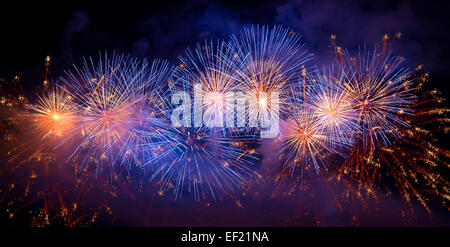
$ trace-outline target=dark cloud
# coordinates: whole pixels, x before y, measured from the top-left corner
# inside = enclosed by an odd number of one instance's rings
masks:
[[[72,59],[73,56],[72,51],[72,45],[71,43],[73,38],[75,34],[82,32],[90,23],[90,18],[89,14],[85,11],[78,10],[73,13],[72,18],[68,21],[64,32],[63,39],[62,52],[63,56],[67,59]]]
[[[140,38],[134,42],[133,45],[133,55],[134,55],[138,57],[143,57],[147,55],[150,45],[149,41],[145,38]]]
[[[148,52],[148,56],[174,59],[184,51],[188,46],[192,46],[196,43],[211,39],[221,39],[226,38],[231,34],[239,31],[245,22],[242,21],[238,12],[234,11],[222,4],[213,4],[200,7],[186,3],[169,13],[157,13],[142,19],[136,25],[139,32],[143,33],[149,41],[152,48]]]
[[[424,5],[419,1],[412,2],[408,1],[360,1],[356,0],[342,1],[332,1],[328,0],[312,1],[293,0],[278,6],[275,22],[290,26],[303,34],[305,40],[314,53],[318,54],[317,58],[321,62],[325,59],[329,59],[329,38],[331,34],[335,34],[339,43],[353,51],[366,43],[369,48],[380,42],[385,33],[392,35],[397,32],[402,33],[402,38],[394,44],[395,53],[406,57],[409,66],[415,66],[423,63],[428,70],[447,70],[449,49],[445,45],[441,35],[445,22],[439,19],[443,11],[430,5]],[[428,11],[433,11],[436,15],[432,16]],[[443,38],[449,42],[448,34]]]
[[[449,25],[447,10],[450,4],[446,2],[431,4],[425,1],[408,1],[404,0],[390,1],[372,1],[350,0],[345,1],[317,0],[260,1],[256,2],[239,1],[214,2],[207,0],[198,1],[166,2],[147,6],[142,3],[128,3],[120,6],[91,3],[70,5],[56,12],[48,12],[46,19],[39,19],[35,25],[45,27],[42,31],[49,33],[41,39],[34,37],[28,37],[29,29],[40,29],[28,25],[36,20],[26,19],[23,25],[18,28],[24,40],[35,40],[33,47],[42,47],[42,51],[29,49],[26,54],[35,54],[40,56],[59,42],[59,52],[52,54],[54,58],[63,57],[66,63],[78,61],[80,56],[94,55],[103,50],[115,50],[153,58],[166,58],[174,61],[188,46],[192,46],[197,42],[210,39],[225,38],[251,24],[272,25],[280,24],[292,28],[303,35],[306,44],[310,51],[316,54],[316,63],[323,63],[330,60],[329,38],[331,34],[335,34],[339,44],[354,51],[360,46],[365,44],[369,47],[380,41],[384,34],[402,33],[402,39],[394,45],[395,53],[407,57],[408,66],[424,64],[426,69],[434,72],[445,73],[449,63],[450,51],[447,45],[450,41],[450,36],[447,32]],[[35,8],[47,8],[44,4]],[[24,18],[32,15],[26,14]]]
[[[85,11],[75,11],[71,20],[68,22],[66,30],[66,35],[69,36],[73,35],[74,33],[82,31],[90,22],[90,18],[88,13]]]
[[[205,10],[200,16],[196,23],[196,27],[199,33],[199,38],[227,38],[231,34],[239,32],[240,30],[245,24],[240,18],[239,13],[231,10],[222,5],[214,4]]]

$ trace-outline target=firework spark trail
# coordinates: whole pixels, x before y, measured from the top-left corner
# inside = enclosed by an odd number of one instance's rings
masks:
[[[321,165],[323,165],[323,158],[327,152],[333,151],[329,139],[328,133],[320,118],[313,112],[311,108],[305,106],[303,99],[303,90],[293,87],[291,90],[290,105],[290,114],[285,121],[284,127],[282,133],[282,144],[279,153],[280,160],[283,160],[283,169],[276,180],[282,181],[289,177],[294,175],[299,170],[303,174],[303,167],[312,165],[318,174]]]
[[[416,103],[410,107],[415,111],[398,117],[408,125],[398,125],[398,132],[400,137],[393,141],[391,145],[387,146],[382,145],[375,150],[365,151],[361,147],[355,146],[351,155],[338,170],[338,179],[350,184],[347,195],[356,195],[360,200],[364,200],[364,195],[370,195],[379,187],[383,186],[384,190],[390,191],[389,187],[384,184],[395,183],[406,202],[410,203],[413,196],[430,212],[427,201],[434,201],[447,207],[450,197],[450,185],[445,176],[445,172],[450,167],[448,162],[449,152],[436,146],[437,139],[434,134],[445,130],[439,125],[444,125],[450,121],[446,115],[450,110],[438,106],[443,102],[436,90],[422,92],[422,88],[429,75],[425,74],[415,78],[414,82],[416,86],[415,93],[418,97]],[[353,182],[357,182],[356,189],[353,189]],[[345,178],[349,179],[348,183]]]
[[[59,136],[66,135],[74,130],[76,121],[76,108],[72,101],[72,97],[63,90],[61,88],[55,87],[48,92],[38,96],[37,104],[28,106],[31,111],[27,112],[24,117],[29,118],[34,126],[41,134],[41,140],[46,139],[54,135]]]
[[[234,101],[230,100],[230,96],[234,96],[234,92],[239,88],[236,79],[236,74],[240,69],[242,65],[240,61],[235,57],[233,51],[229,45],[221,40],[215,43],[211,42],[206,42],[202,45],[198,44],[194,50],[189,49],[185,52],[185,56],[180,56],[180,65],[176,67],[173,73],[173,80],[177,84],[172,86],[178,87],[178,90],[193,92],[194,96],[194,120],[193,127],[200,127],[202,124],[202,120],[207,120],[208,127],[233,127],[229,125],[229,120],[225,126],[224,122],[226,109],[234,109]],[[204,112],[204,118],[199,113],[200,112]],[[196,88],[197,84],[200,87]]]
[[[236,78],[241,86],[241,90],[251,97],[256,97],[256,99],[249,99],[258,104],[250,104],[248,113],[250,118],[257,118],[261,123],[261,118],[268,118],[272,120],[271,113],[267,116],[266,112],[268,100],[260,97],[271,97],[272,93],[279,92],[278,102],[271,102],[279,106],[280,115],[284,115],[287,110],[287,102],[285,92],[289,84],[295,82],[305,70],[305,63],[309,61],[312,56],[304,49],[300,39],[300,35],[288,29],[285,29],[279,26],[271,28],[266,26],[253,26],[243,30],[238,36],[232,35],[230,44],[235,51],[235,57],[240,60],[243,65],[242,69],[238,70]]]
[[[353,99],[342,86],[349,80],[349,75],[343,71],[335,68],[333,65],[328,69],[324,69],[324,71],[317,71],[308,75],[308,84],[307,88],[303,90],[304,95],[304,107],[310,108],[313,115],[318,118],[319,124],[323,126],[330,146],[337,148],[347,148],[353,145],[357,134],[360,129],[358,123],[358,112],[354,108]],[[297,86],[302,86],[299,82]]]
[[[151,179],[161,184],[161,193],[172,188],[176,199],[181,197],[184,191],[192,192],[196,200],[204,199],[210,196],[214,199],[222,198],[222,194],[226,194],[233,191],[242,185],[246,178],[254,174],[250,168],[256,158],[253,155],[256,150],[244,149],[240,146],[247,141],[231,137],[223,137],[223,132],[211,132],[211,130],[203,128],[186,128],[173,129],[173,138],[171,144],[164,151],[167,155],[165,160],[158,163]]]
[[[167,105],[168,100],[165,92],[167,83],[171,74],[171,68],[166,61],[155,60],[150,65],[144,62],[140,72],[136,74],[136,80],[135,87],[139,93],[134,97],[139,99],[132,107],[131,111],[133,111],[134,123],[130,129],[130,132],[123,144],[119,153],[122,158],[119,163],[131,165],[133,163],[139,166],[145,163],[151,162],[155,159],[160,159],[164,157],[149,153],[145,147],[151,146],[155,147],[163,143],[167,142],[166,131],[169,125],[167,117],[168,111]],[[130,157],[133,162],[126,162]]]
[[[299,169],[303,175],[303,168],[312,165],[318,174],[321,166],[325,168],[325,158],[333,154],[338,154],[345,158],[344,151],[352,146],[356,135],[359,129],[357,122],[357,113],[352,103],[353,100],[341,86],[348,78],[344,71],[332,67],[321,71],[316,69],[307,74],[304,74],[294,83],[289,84],[289,89],[286,94],[287,98],[289,113],[285,119],[283,138],[283,142],[279,154],[279,158],[284,161],[283,168],[277,180],[284,180],[290,176],[294,176]]]
[[[327,137],[322,127],[316,118],[308,111],[295,113],[293,126],[285,138],[284,146],[281,151],[289,150],[286,159],[293,159],[292,163],[286,164],[285,167],[288,168],[290,173],[294,172],[295,168],[298,168],[299,164],[304,163],[312,162],[316,170],[319,171],[319,163],[318,161],[327,149]]]
[[[89,225],[95,222],[96,215],[103,214],[102,207],[97,205],[97,209],[84,210],[78,206],[80,202],[78,198],[73,198],[67,195],[66,191],[72,191],[79,186],[84,186],[84,180],[91,176],[87,176],[80,180],[75,178],[72,164],[57,162],[60,158],[64,159],[65,153],[60,147],[56,152],[55,148],[71,128],[76,118],[72,100],[67,93],[59,88],[46,85],[46,91],[37,96],[36,104],[29,103],[23,94],[7,93],[9,103],[5,102],[12,116],[3,120],[11,123],[8,129],[1,129],[2,134],[5,130],[9,137],[4,140],[7,147],[9,162],[4,162],[0,172],[0,179],[1,189],[0,203],[5,210],[7,218],[12,222],[20,222],[25,219],[32,226],[44,226],[52,224],[69,226],[78,225]],[[96,179],[94,183],[90,182],[87,190],[82,189],[77,192],[85,195],[94,187],[100,187],[105,184]],[[99,198],[99,190],[96,190],[96,195],[90,202],[102,204],[107,208],[106,202]],[[101,191],[108,193],[103,187]],[[6,96],[2,92],[2,97]]]
[[[341,151],[352,150],[350,160],[356,155],[372,153],[376,149],[386,149],[390,144],[390,140],[395,140],[401,137],[401,129],[409,129],[410,124],[401,117],[411,115],[414,110],[411,106],[414,102],[414,87],[411,74],[407,69],[399,68],[402,58],[392,56],[387,48],[382,50],[387,53],[381,53],[376,49],[372,52],[368,51],[356,58],[350,57],[347,52],[340,55],[346,59],[337,59],[344,63],[338,63],[336,68],[333,64],[327,71],[308,74],[305,80],[291,86],[289,101],[291,106],[290,111],[292,115],[288,118],[292,122],[290,130],[285,136],[280,156],[284,161],[284,168],[279,177],[285,178],[287,174],[294,175],[294,168],[307,166],[311,162],[318,172],[319,164],[332,161],[324,159],[332,154],[338,154],[342,157],[347,158]],[[366,166],[351,168],[347,159],[343,166],[358,171]],[[349,169],[341,169],[347,172]],[[360,172],[364,174],[364,169]]]
[[[154,166],[151,180],[161,183],[161,195],[167,190],[173,190],[176,199],[182,196],[183,191],[192,192],[196,200],[203,199],[210,196],[214,199],[221,198],[223,194],[228,194],[241,186],[253,173],[250,168],[256,159],[254,155],[255,151],[247,144],[254,139],[249,139],[245,136],[235,136],[233,131],[221,130],[213,127],[224,127],[224,113],[226,108],[235,102],[227,102],[227,96],[235,90],[236,86],[235,74],[236,68],[239,64],[235,61],[230,61],[232,54],[230,48],[226,43],[218,41],[217,43],[207,43],[198,46],[193,50],[188,49],[185,55],[180,57],[181,64],[174,69],[173,78],[169,84],[169,95],[174,95],[178,92],[188,92],[182,97],[183,103],[192,102],[190,94],[194,96],[194,111],[189,111],[188,115],[182,117],[194,121],[188,126],[180,126],[170,125],[165,132],[165,139],[156,147],[156,152],[162,153],[165,158],[147,165]],[[172,105],[172,101],[165,101],[168,115],[166,119],[171,119],[172,110],[178,105]],[[213,126],[207,126],[209,121]],[[154,151],[152,146],[150,152]]]
[[[368,148],[375,148],[377,144],[389,145],[391,138],[399,138],[400,134],[397,126],[410,126],[406,122],[401,120],[400,115],[405,114],[410,114],[414,110],[409,107],[414,103],[414,90],[410,76],[410,70],[401,67],[402,57],[393,56],[389,50],[383,53],[376,48],[372,51],[366,50],[357,57],[351,57],[346,53],[346,64],[344,64],[342,70],[348,70],[347,73],[352,75],[348,83],[344,83],[344,87],[351,98],[355,99],[354,103],[358,112],[359,124],[361,125],[363,145]]]
[[[149,105],[147,101],[159,96],[162,84],[170,70],[166,62],[155,60],[152,64],[132,58],[114,54],[110,58],[105,52],[105,57],[96,63],[91,58],[89,63],[85,60],[82,70],[74,68],[74,72],[67,72],[65,77],[61,78],[68,93],[72,95],[77,106],[80,119],[78,128],[81,133],[82,140],[69,159],[74,155],[79,154],[81,164],[85,164],[91,161],[98,164],[100,160],[107,160],[112,167],[120,158],[119,163],[123,162],[129,157],[139,157],[134,153],[136,144],[140,142],[140,138],[136,133],[142,128],[156,128],[158,123],[156,111],[160,109],[147,109]],[[154,132],[155,135],[161,132]]]

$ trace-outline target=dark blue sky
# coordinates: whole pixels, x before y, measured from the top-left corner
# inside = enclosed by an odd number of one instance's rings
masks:
[[[176,62],[176,58],[185,48],[205,39],[227,38],[231,34],[237,32],[247,25],[256,24],[281,24],[301,33],[309,50],[316,54],[316,63],[320,65],[330,60],[329,38],[330,34],[336,34],[338,43],[351,50],[355,50],[366,43],[369,47],[379,42],[383,34],[401,32],[403,37],[394,45],[395,53],[406,57],[406,65],[413,66],[424,64],[426,70],[437,76],[447,78],[450,53],[449,17],[449,1],[365,1],[358,0],[336,1],[303,1],[299,0],[281,1],[200,1],[144,1],[140,2],[126,1],[117,2],[105,1],[77,1],[61,4],[41,2],[29,5],[19,4],[2,8],[0,16],[0,25],[3,43],[0,47],[0,76],[9,79],[19,73],[25,86],[41,80],[43,71],[43,59],[47,54],[53,57],[52,77],[56,77],[65,69],[73,63],[78,64],[83,56],[96,56],[99,51],[114,50],[130,53],[140,57],[163,58]]]

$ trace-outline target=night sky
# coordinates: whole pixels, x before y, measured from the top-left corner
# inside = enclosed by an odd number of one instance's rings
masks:
[[[100,51],[115,51],[129,53],[140,58],[165,59],[177,65],[177,58],[187,48],[205,40],[225,39],[252,24],[269,25],[281,25],[291,28],[301,34],[306,48],[315,55],[313,62],[319,67],[327,65],[332,59],[329,39],[331,34],[337,35],[337,43],[354,52],[365,45],[370,48],[379,43],[384,34],[402,33],[402,37],[393,44],[394,54],[406,57],[405,66],[412,68],[424,64],[424,71],[430,72],[432,86],[439,88],[447,99],[449,94],[447,87],[450,76],[450,14],[450,1],[366,1],[358,0],[336,1],[303,1],[299,0],[281,1],[204,1],[168,1],[97,1],[50,2],[20,3],[0,7],[0,31],[2,43],[0,47],[0,77],[10,81],[15,75],[19,75],[27,94],[33,95],[42,83],[44,71],[44,60],[47,55],[52,56],[51,80],[56,81],[72,64],[80,65],[84,57],[97,57]],[[281,225],[285,224],[314,225],[314,216],[301,223],[288,221],[297,206],[288,203],[281,205],[272,200],[260,201],[254,210],[249,206],[236,217],[237,211],[234,200],[225,200],[220,207],[213,208],[199,207],[194,202],[182,205],[168,199],[154,202],[151,206],[162,210],[154,214],[150,225]],[[118,225],[149,225],[138,212],[145,210],[149,205],[126,199],[117,204]],[[359,218],[363,225],[404,225],[396,211],[390,209],[399,206],[401,199],[394,197],[379,207],[385,211],[384,220],[377,218],[373,212]],[[414,221],[420,225],[450,225],[450,220],[446,209],[437,207],[432,220],[422,209],[418,209],[418,218]],[[310,210],[321,208],[330,225],[351,225],[351,221],[341,221],[334,209],[328,208],[331,198],[320,198],[319,205],[305,206]],[[133,212],[128,211],[129,207],[137,207]],[[192,214],[184,214],[190,210]]]
[[[40,1],[36,3],[18,4],[2,7],[0,17],[0,28],[2,35],[0,70],[0,77],[7,79],[19,74],[25,87],[39,84],[42,78],[44,59],[49,54],[52,58],[52,79],[56,80],[63,70],[74,64],[80,64],[82,56],[97,56],[99,51],[116,51],[128,53],[141,57],[168,59],[176,63],[177,56],[189,46],[193,46],[197,42],[211,39],[226,38],[231,34],[239,32],[243,27],[253,24],[275,25],[280,24],[292,28],[302,35],[307,48],[316,55],[315,62],[318,66],[324,66],[331,58],[329,38],[331,34],[336,34],[338,43],[353,52],[365,44],[370,47],[379,42],[384,34],[402,33],[402,38],[394,43],[394,53],[405,57],[407,66],[414,67],[420,64],[435,77],[449,78],[450,39],[448,14],[450,2],[446,1],[369,1],[249,1],[208,1],[144,1],[140,2],[128,1],[75,1],[65,4]]]

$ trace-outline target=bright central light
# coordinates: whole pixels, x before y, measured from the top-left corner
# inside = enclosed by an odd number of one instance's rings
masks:
[[[212,96],[212,101],[215,105],[215,103],[220,103],[222,100],[221,94],[217,93],[214,93]]]
[[[266,106],[267,102],[267,99],[264,97],[260,97],[258,101],[259,105],[264,106]]]
[[[54,121],[55,120],[59,120],[60,116],[59,115],[55,113],[53,116]]]
[[[336,109],[330,106],[328,108],[328,114],[330,118],[335,118],[336,116]]]

